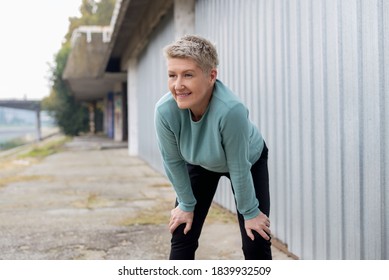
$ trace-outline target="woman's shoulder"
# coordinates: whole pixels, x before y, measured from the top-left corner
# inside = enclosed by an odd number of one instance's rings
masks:
[[[156,122],[163,122],[168,123],[171,125],[179,125],[180,121],[183,117],[184,113],[184,110],[179,109],[175,100],[170,92],[168,92],[159,99],[155,106],[155,119],[159,121]]]
[[[165,114],[169,112],[171,112],[175,111],[173,110],[178,108],[176,103],[170,92],[164,94],[157,102],[155,105],[155,111],[161,113],[161,114]]]
[[[239,97],[229,88],[221,82],[222,81],[217,80],[215,88],[214,95],[213,93],[214,104],[220,112],[229,112],[232,108],[239,107],[245,107],[243,103]]]
[[[168,92],[164,94],[157,102],[155,106],[157,108],[167,106],[169,106],[169,102],[170,103],[174,100],[171,93],[169,92]]]

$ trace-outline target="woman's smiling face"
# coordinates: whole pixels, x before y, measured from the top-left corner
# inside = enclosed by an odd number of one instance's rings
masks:
[[[197,64],[193,59],[185,58],[171,58],[167,60],[168,80],[168,86],[177,104],[180,109],[190,109],[194,120],[198,121],[206,111],[212,94],[214,84],[216,80],[217,73],[216,69],[212,69],[209,73],[205,73]]]

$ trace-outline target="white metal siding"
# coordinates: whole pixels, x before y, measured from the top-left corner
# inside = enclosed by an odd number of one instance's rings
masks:
[[[272,229],[275,236],[287,244],[290,251],[304,259],[389,259],[389,217],[388,213],[389,179],[389,1],[377,0],[197,0],[196,5],[196,32],[211,39],[217,46],[220,57],[219,78],[243,98],[250,111],[252,120],[259,126],[270,149],[269,164],[271,187],[271,207]],[[222,191],[217,192],[217,200],[235,212],[235,206],[227,183],[223,183]]]
[[[150,42],[143,51],[138,60],[137,79],[138,125],[138,138],[139,156],[148,161],[153,167],[162,172],[163,169],[157,144],[154,123],[154,107],[160,97],[168,91],[167,80],[166,63],[162,51],[164,46],[172,42],[174,38],[173,15],[172,11],[165,16],[162,22],[153,33],[151,37]]]

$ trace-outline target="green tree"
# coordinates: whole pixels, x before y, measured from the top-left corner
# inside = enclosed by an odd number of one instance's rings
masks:
[[[47,110],[52,114],[61,130],[67,135],[75,136],[82,132],[88,131],[88,109],[80,103],[77,103],[74,98],[70,93],[65,83],[62,78],[62,76],[70,50],[69,44],[65,44],[57,54],[55,58],[55,66],[51,69],[52,75],[51,79],[52,85],[50,96],[43,100],[42,107]]]
[[[69,28],[67,33],[65,36],[66,41],[69,41],[74,30],[78,27],[84,25],[100,25],[102,26],[109,25],[111,20],[112,14],[116,1],[117,0],[103,0],[99,1],[89,0],[83,0],[79,10],[81,14],[81,17],[69,17]]]
[[[68,31],[65,37],[65,41],[60,49],[54,58],[54,65],[50,68],[51,94],[42,101],[42,105],[43,109],[49,111],[56,121],[61,130],[67,135],[73,136],[88,130],[88,109],[82,104],[77,102],[63,80],[62,77],[70,51],[70,40],[72,32],[81,25],[109,25],[116,0],[102,0],[98,1],[90,0],[82,0],[80,8],[81,17],[70,17]]]

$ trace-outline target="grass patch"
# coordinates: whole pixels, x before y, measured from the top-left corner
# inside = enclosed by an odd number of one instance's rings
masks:
[[[99,208],[109,207],[113,205],[113,202],[102,197],[97,193],[93,193],[93,192],[88,194],[86,198],[83,200],[76,201],[72,203],[72,206],[78,208],[83,208],[91,210]]]
[[[22,145],[25,144],[25,141],[22,139],[17,138],[9,141],[3,142],[0,143],[0,151],[11,149]]]
[[[21,158],[26,158],[30,157],[35,158],[43,158],[58,152],[61,151],[65,143],[71,140],[71,137],[61,137],[60,139],[56,139],[48,142],[47,143],[39,144],[34,145],[32,149],[26,152],[19,155],[18,157]]]
[[[171,203],[166,201],[161,201],[160,203],[151,208],[146,208],[138,212],[137,212],[136,216],[129,217],[121,221],[120,225],[124,226],[145,225],[155,225],[168,224],[170,219]]]
[[[236,214],[235,214],[215,203],[214,202],[211,206],[207,216],[206,221],[212,222],[231,223],[237,223],[237,218]]]
[[[0,178],[0,187],[3,187],[9,184],[15,183],[18,182],[22,182],[33,181],[50,178],[46,176],[30,175],[24,175],[20,176],[16,175],[15,176],[11,176]]]
[[[170,212],[168,211],[154,211],[156,212],[148,211],[143,211],[134,217],[128,218],[122,221],[120,224],[124,226],[143,225],[153,225],[168,224],[170,216]]]
[[[153,225],[168,224],[170,217],[170,210],[168,206],[162,207],[165,205],[160,205],[152,209],[149,209],[142,211],[134,217],[127,218],[119,224],[123,226],[144,225]],[[237,223],[237,216],[224,208],[214,203],[211,207],[205,222],[209,222],[232,223]]]

